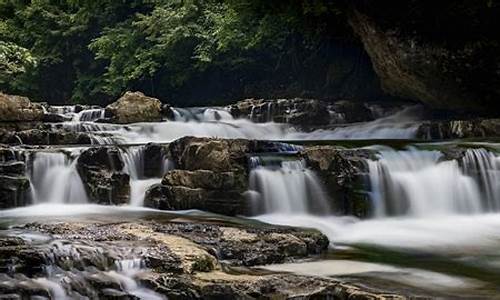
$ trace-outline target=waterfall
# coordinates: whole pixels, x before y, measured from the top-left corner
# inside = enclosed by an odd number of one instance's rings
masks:
[[[160,164],[160,177],[149,178],[145,176],[145,147],[142,146],[138,147],[130,147],[124,150],[121,150],[121,155],[124,162],[124,170],[130,177],[130,206],[143,206],[144,199],[146,191],[149,187],[155,184],[160,183],[162,179],[161,176],[169,170],[173,168],[172,162],[164,156],[160,162],[154,162]]]
[[[498,182],[500,167],[498,158],[493,154],[483,149],[470,149],[466,151],[464,157],[458,160],[444,160],[442,154],[438,151],[426,151],[412,148],[404,151],[386,150],[380,151],[379,160],[375,161],[368,161],[371,189],[371,198],[373,203],[375,216],[382,217],[391,215],[400,216],[425,217],[435,215],[462,214],[473,214],[482,212],[497,211],[500,207],[499,186]]]
[[[89,109],[83,110],[78,113],[77,113],[75,117],[77,121],[84,122],[91,122],[95,121],[99,119],[103,119],[105,116],[105,110],[102,108],[98,108],[96,109]]]
[[[304,160],[283,160],[278,163],[269,163],[263,166],[261,159],[253,156],[250,160],[250,165],[255,167],[251,171],[249,177],[249,192],[248,194],[257,213],[292,213],[296,214],[309,213],[328,213],[330,209],[329,201],[325,191],[314,172],[306,168]]]
[[[28,175],[32,184],[32,195],[34,203],[84,203],[88,202],[87,196],[81,179],[76,167],[76,160],[70,160],[67,155],[61,152],[35,152],[31,154],[31,161],[27,163],[30,167]]]

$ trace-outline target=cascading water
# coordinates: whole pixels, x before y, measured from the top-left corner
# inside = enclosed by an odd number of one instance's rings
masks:
[[[99,109],[91,109],[83,110],[76,114],[75,117],[76,121],[85,122],[91,122],[95,121],[99,119],[103,119],[105,116],[105,110],[101,108],[97,108]]]
[[[76,168],[76,160],[70,160],[65,153],[59,152],[32,152],[30,161],[28,162],[29,168],[28,176],[32,185],[32,196],[34,203],[87,203],[88,199],[81,179]]]
[[[374,212],[376,216],[381,217],[388,215],[422,217],[427,217],[432,215],[463,214],[472,214],[490,211],[496,211],[500,206],[500,199],[497,192],[499,188],[498,182],[499,168],[497,156],[482,149],[471,149],[467,150],[463,159],[459,160],[445,160],[439,151],[422,151],[413,148],[405,151],[381,150],[378,161],[368,161],[372,191],[371,196],[374,206]]]
[[[313,171],[306,168],[304,161],[298,160],[283,160],[273,163],[267,165],[263,165],[260,157],[251,157],[250,164],[253,168],[250,173],[249,178],[249,195],[256,212],[275,213],[329,213],[330,207],[327,195],[320,182]]]
[[[161,176],[173,167],[171,161],[164,157],[163,156],[162,161],[158,162],[161,166],[159,175],[160,177],[147,178],[144,171],[145,165],[145,158],[144,147],[130,147],[121,151],[121,155],[124,162],[124,171],[130,175],[130,205],[135,206],[143,206],[144,199],[147,188],[153,185],[161,182]]]

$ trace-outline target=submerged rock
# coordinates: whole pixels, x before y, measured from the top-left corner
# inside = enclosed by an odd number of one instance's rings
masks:
[[[77,169],[80,175],[89,199],[93,202],[101,204],[124,204],[129,202],[130,188],[129,179],[129,175],[123,172],[124,164],[117,149],[105,147],[99,148],[90,148],[82,152],[77,161]]]
[[[119,99],[106,107],[106,116],[110,117],[110,121],[114,123],[124,124],[142,122],[152,122],[161,121],[162,117],[162,104],[160,100],[146,96],[140,92],[127,92]]]

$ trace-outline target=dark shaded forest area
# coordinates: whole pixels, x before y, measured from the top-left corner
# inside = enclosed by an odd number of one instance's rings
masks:
[[[368,16],[383,32],[394,32],[403,40],[460,51],[468,49],[466,62],[439,64],[439,70],[450,73],[453,81],[465,80],[455,74],[467,74],[467,85],[479,93],[481,100],[498,96],[499,45],[497,35],[499,8],[498,1],[360,1],[296,0],[285,1],[247,0],[142,0],[118,1],[44,0],[40,1],[2,0],[0,4],[0,89],[7,93],[27,95],[34,99],[55,104],[70,103],[107,104],[127,90],[139,90],[178,106],[222,104],[247,97],[310,97],[330,100],[349,99],[367,101],[395,96],[419,101],[423,97],[413,91],[395,90],[391,86],[405,86],[400,83],[393,84],[386,77],[382,68],[372,61],[376,56],[366,41],[359,38],[360,24],[354,16]],[[480,75],[472,77],[471,69]]]

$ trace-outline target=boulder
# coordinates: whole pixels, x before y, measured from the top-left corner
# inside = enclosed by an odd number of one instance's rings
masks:
[[[152,187],[146,192],[145,201],[145,206],[166,210],[199,209],[228,215],[243,214],[249,214],[250,210],[247,199],[244,195],[248,188],[248,177],[249,167],[248,158],[252,153],[267,152],[274,152],[284,149],[292,148],[289,144],[239,139],[224,139],[184,137],[169,144],[170,157],[175,164],[177,169],[166,173],[161,183]]]
[[[44,115],[44,111],[42,105],[37,103],[33,103],[26,97],[11,95],[4,94],[0,92],[0,122],[18,122],[41,121]]]
[[[334,200],[333,207],[337,213],[344,215],[354,215],[360,217],[367,217],[370,213],[370,203],[367,192],[370,188],[367,183],[368,167],[366,163],[366,159],[376,159],[375,155],[375,151],[363,149],[345,149],[332,146],[314,146],[305,148],[299,155],[306,161],[308,168],[312,169],[320,178]]]
[[[250,209],[247,204],[246,199],[243,195],[247,188],[247,175],[245,171],[222,172],[214,172],[210,170],[198,170],[194,171],[180,170],[173,170],[168,172],[164,177],[161,184],[155,185],[148,189],[145,196],[145,206],[165,210],[175,210],[198,209],[228,215],[244,214],[248,213]]]
[[[129,175],[123,172],[124,164],[122,160],[118,149],[106,147],[90,148],[82,152],[78,158],[77,163],[77,169],[81,177],[89,199],[93,202],[101,204],[124,204],[129,202],[130,188],[129,179]]]
[[[162,117],[162,104],[160,100],[146,96],[140,92],[126,92],[122,97],[115,102],[107,106],[105,113],[106,117],[110,117],[110,121],[114,123],[124,124],[142,122],[152,122],[161,121]]]
[[[387,9],[373,2],[361,1],[352,1],[353,8],[349,16],[349,23],[361,40],[385,91],[390,95],[422,102],[433,109],[468,115],[475,114],[495,115],[499,107],[497,99],[500,95],[498,65],[499,61],[497,53],[499,48],[498,39],[486,36],[492,26],[485,16],[494,12],[491,8],[483,4],[470,2],[465,5],[457,5],[449,1],[438,7],[419,2],[401,1]],[[439,23],[440,30],[434,30],[432,19]],[[462,30],[463,36],[453,36]],[[424,16],[436,16],[429,18]]]

